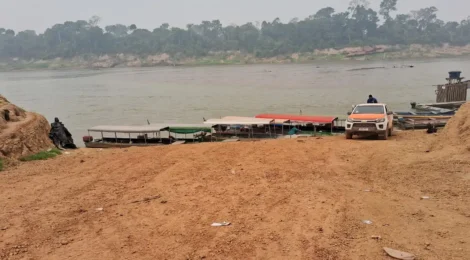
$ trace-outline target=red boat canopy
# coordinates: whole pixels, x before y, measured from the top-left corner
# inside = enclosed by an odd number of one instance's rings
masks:
[[[259,118],[278,120],[280,119],[293,121],[296,122],[314,123],[321,124],[331,124],[333,121],[337,119],[337,117],[319,116],[308,116],[298,115],[278,114],[261,114],[254,117]]]

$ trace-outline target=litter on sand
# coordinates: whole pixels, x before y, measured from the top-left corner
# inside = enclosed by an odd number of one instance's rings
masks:
[[[101,208],[97,208],[94,210],[99,211],[103,211],[105,209]]]
[[[384,251],[390,256],[397,259],[406,260],[413,260],[415,259],[415,255],[405,252],[400,251],[393,249],[385,247],[384,246]]]
[[[215,222],[216,223],[212,223],[211,226],[216,227],[224,226],[228,226],[232,224],[229,222],[223,222],[219,223]]]
[[[362,221],[364,224],[368,224],[369,225],[373,223],[372,221],[368,220],[364,220]]]
[[[64,152],[64,154],[69,155],[71,153],[69,152]]]
[[[371,238],[377,240],[381,240],[381,236],[376,235],[372,235],[374,236],[371,236]]]
[[[428,196],[422,196],[421,199],[423,200],[427,200],[431,198]]]

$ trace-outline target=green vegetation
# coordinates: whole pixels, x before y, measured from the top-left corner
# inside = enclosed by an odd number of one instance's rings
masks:
[[[0,158],[0,170],[1,172],[4,168],[4,164],[3,159]]]
[[[204,21],[200,24],[190,24],[184,29],[172,27],[168,24],[163,24],[151,31],[139,28],[134,24],[127,26],[121,24],[111,25],[102,28],[98,26],[100,18],[95,16],[88,21],[81,20],[74,22],[68,21],[62,24],[56,24],[41,34],[28,30],[16,33],[12,30],[0,28],[0,59],[21,60],[31,60],[81,57],[85,60],[93,55],[116,54],[131,54],[143,57],[150,54],[166,53],[176,58],[213,56],[219,53],[236,53],[250,54],[257,58],[266,58],[295,53],[305,53],[320,49],[383,44],[392,45],[431,44],[439,45],[445,43],[453,45],[465,45],[470,43],[470,18],[459,22],[451,21],[445,22],[437,18],[437,7],[428,7],[406,14],[391,15],[396,11],[397,0],[383,0],[378,11],[371,9],[367,0],[352,0],[348,9],[340,13],[330,7],[324,8],[303,20],[295,19],[283,24],[278,18],[271,22],[265,21],[258,25],[250,23],[239,26],[233,25],[223,26],[219,20]],[[199,64],[219,64],[221,60],[201,60]],[[31,65],[31,68],[46,68],[47,64]]]
[[[36,154],[20,158],[20,161],[24,161],[25,162],[30,161],[41,160],[45,160],[47,159],[56,157],[56,156],[61,154],[61,151],[55,148],[52,149],[48,151],[43,151]]]

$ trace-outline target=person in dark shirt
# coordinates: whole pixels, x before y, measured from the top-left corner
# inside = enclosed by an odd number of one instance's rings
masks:
[[[377,99],[375,98],[371,95],[369,95],[369,100],[368,98],[367,103],[378,103]]]

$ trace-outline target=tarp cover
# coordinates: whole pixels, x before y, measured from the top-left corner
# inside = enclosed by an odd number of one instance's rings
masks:
[[[202,124],[171,124],[173,125],[169,125],[169,127],[168,131],[172,133],[181,134],[192,134],[200,132],[212,133],[212,129],[211,126],[206,125]]]
[[[88,130],[88,131],[93,132],[105,132],[124,133],[153,133],[163,131],[163,129],[167,128],[169,126],[161,125],[156,125],[154,124],[152,125],[129,126],[108,125],[96,126],[89,129]]]
[[[336,121],[337,117],[327,116],[308,116],[298,115],[278,114],[261,114],[254,117],[264,119],[279,120],[277,119],[288,120],[295,122],[313,123],[324,124],[331,124],[335,119]]]
[[[265,119],[250,117],[242,117],[228,116],[221,119],[210,119],[203,123],[209,125],[264,125],[272,123],[275,120],[269,119]]]

